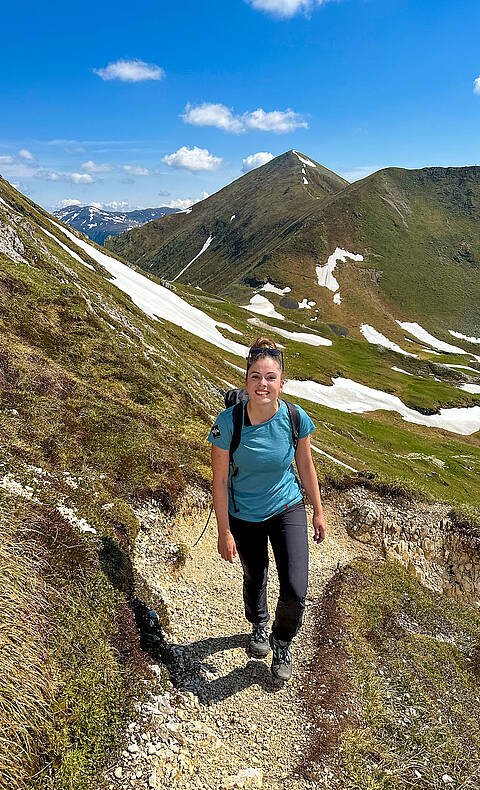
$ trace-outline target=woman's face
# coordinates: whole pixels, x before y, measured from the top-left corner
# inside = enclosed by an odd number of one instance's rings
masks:
[[[250,366],[246,378],[246,388],[251,402],[260,405],[275,403],[279,395],[283,388],[284,381],[279,363],[272,356],[269,356],[259,359]]]

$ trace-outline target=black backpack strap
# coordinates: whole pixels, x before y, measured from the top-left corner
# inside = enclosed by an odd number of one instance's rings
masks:
[[[288,411],[291,426],[292,434],[292,438],[294,447],[294,451],[296,451],[298,444],[299,439],[300,423],[300,415],[298,409],[295,405],[288,401],[284,400],[286,406]]]
[[[240,443],[243,420],[243,409],[244,405],[243,401],[237,402],[232,411],[233,429],[229,452],[229,463],[231,472],[230,479],[230,485],[232,500],[235,512],[238,512],[234,496],[233,479],[238,473],[238,467],[235,466],[233,456]]]
[[[233,463],[233,454],[239,446],[241,437],[241,433],[243,422],[243,402],[239,401],[234,407],[232,411],[233,430],[229,453],[230,463]]]

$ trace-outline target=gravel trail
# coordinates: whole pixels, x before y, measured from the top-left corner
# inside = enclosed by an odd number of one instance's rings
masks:
[[[144,529],[137,540],[135,567],[138,578],[147,585],[153,609],[157,595],[169,609],[170,625],[165,634],[171,656],[178,662],[181,685],[188,693],[178,693],[172,685],[154,715],[143,712],[143,723],[129,725],[139,745],[158,743],[157,751],[150,747],[152,762],[139,768],[127,764],[122,772],[122,787],[142,787],[214,790],[263,787],[267,790],[321,788],[328,786],[328,773],[315,783],[300,776],[296,770],[301,757],[307,750],[312,726],[305,713],[302,692],[309,684],[308,667],[314,653],[313,632],[316,614],[324,588],[338,566],[357,557],[379,556],[375,550],[349,537],[342,522],[341,509],[334,497],[323,502],[327,525],[327,537],[320,545],[314,544],[309,507],[309,586],[303,625],[292,645],[293,675],[289,683],[279,685],[270,674],[271,652],[265,661],[248,658],[246,651],[250,626],[244,616],[242,593],[242,570],[238,556],[233,565],[223,560],[217,552],[216,526],[213,516],[207,531],[198,545],[190,549],[200,533],[207,514],[205,503],[199,500],[175,519],[174,526],[151,512],[143,514]],[[185,565],[179,570],[164,571],[173,542],[183,542],[189,549]],[[268,600],[272,623],[278,594],[278,581],[273,556],[270,549]],[[172,727],[169,731],[162,705],[169,704]],[[161,748],[166,742],[168,755],[166,760]],[[142,725],[147,734],[139,735]]]

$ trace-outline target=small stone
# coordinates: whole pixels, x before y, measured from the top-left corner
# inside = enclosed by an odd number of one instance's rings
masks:
[[[114,774],[117,779],[122,779],[123,775],[123,768],[120,766],[115,769]]]
[[[139,749],[138,745],[135,743],[133,743],[128,746],[128,751],[132,754],[138,753]]]
[[[454,781],[454,780],[451,776],[446,773],[442,776],[442,781],[446,784],[453,783]]]
[[[252,790],[256,788],[262,789],[263,773],[260,768],[251,768],[241,769],[236,776],[229,776],[224,779],[221,786],[223,790]]]

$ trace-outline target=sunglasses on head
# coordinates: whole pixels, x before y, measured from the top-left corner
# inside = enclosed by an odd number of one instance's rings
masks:
[[[282,369],[283,367],[283,352],[279,349],[267,347],[255,347],[250,349],[247,359],[248,362],[253,361],[253,359],[261,355],[265,354],[274,358],[279,357],[281,358]]]

